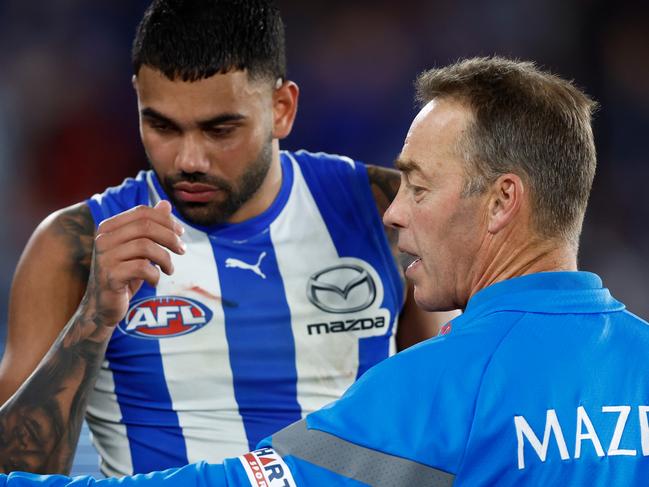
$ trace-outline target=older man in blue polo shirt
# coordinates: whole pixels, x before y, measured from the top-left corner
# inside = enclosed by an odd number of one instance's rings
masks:
[[[418,80],[418,93],[423,107],[413,122],[397,162],[402,175],[400,191],[383,219],[398,230],[401,250],[415,257],[406,274],[414,282],[417,304],[428,310],[464,309],[464,314],[442,328],[442,334],[374,367],[339,400],[261,442],[257,450],[217,465],[201,463],[149,475],[97,481],[101,485],[292,486],[296,485],[403,486],[645,485],[649,478],[649,326],[612,297],[597,275],[577,271],[578,241],[597,161],[590,122],[594,103],[571,83],[537,69],[533,64],[497,58],[479,58],[424,73]],[[0,485],[90,485],[95,481],[13,473],[0,481]],[[4,425],[12,408],[2,410]],[[29,382],[18,394],[29,392]]]

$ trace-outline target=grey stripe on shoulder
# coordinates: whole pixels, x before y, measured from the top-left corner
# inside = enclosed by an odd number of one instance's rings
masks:
[[[413,461],[374,450],[352,443],[325,432],[307,428],[305,420],[301,420],[274,434],[272,438],[272,448],[282,456],[290,455],[355,480],[375,487],[410,486],[451,487],[454,480],[454,475]]]

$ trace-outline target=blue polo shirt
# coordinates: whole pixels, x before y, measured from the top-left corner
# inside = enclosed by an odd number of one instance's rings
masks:
[[[491,285],[472,297],[464,314],[442,329],[445,334],[417,345],[372,368],[338,400],[261,442],[259,449],[218,466],[199,464],[158,474],[106,483],[168,485],[182,480],[183,485],[323,486],[328,485],[507,486],[544,485],[578,486],[649,485],[649,324],[625,310],[625,306],[613,298],[597,276],[583,271],[531,274]],[[27,477],[11,474],[9,485],[21,485]],[[59,477],[48,485],[66,485],[67,479]]]
[[[372,370],[370,375],[351,389],[340,401],[306,418],[309,427],[452,474],[455,486],[504,485],[649,485],[649,429],[646,422],[649,403],[649,325],[625,310],[624,305],[612,297],[597,275],[583,272],[538,273],[497,283],[473,295],[464,313],[443,329],[446,334],[413,347]]]

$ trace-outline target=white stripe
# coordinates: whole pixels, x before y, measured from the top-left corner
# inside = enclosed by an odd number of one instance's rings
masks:
[[[159,340],[164,372],[172,402],[185,438],[189,463],[204,460],[217,464],[227,457],[233,457],[248,449],[248,442],[235,398],[228,346],[225,332],[223,307],[216,263],[208,235],[186,225],[183,240],[187,245],[187,254],[181,256],[171,253],[175,273],[171,276],[162,275],[157,288],[157,295],[183,296],[199,301],[213,312],[212,321],[197,331],[181,336]]]
[[[306,279],[314,273],[338,262],[338,255],[334,244],[303,177],[298,164],[292,160],[294,176],[293,190],[283,212],[271,225],[271,239],[274,244],[278,266],[283,279],[287,301],[290,310],[295,346],[297,376],[297,399],[302,409],[303,416],[334,400],[354,382],[358,365],[358,349],[356,337],[343,334],[334,337],[326,336],[308,336],[307,325],[315,321],[328,320],[328,316],[313,307],[306,296]]]
[[[317,335],[308,333],[308,324],[350,318],[345,314],[334,315],[319,310],[307,299],[307,281],[311,275],[330,266],[340,264],[341,260],[324,221],[308,188],[296,161],[291,156],[294,173],[294,188],[284,210],[270,227],[278,264],[286,292],[286,297],[291,313],[292,327],[295,340],[296,366],[298,375],[297,390],[298,402],[302,408],[303,416],[338,398],[355,380],[359,366],[358,345],[358,334],[352,332]],[[377,281],[377,304],[383,301],[383,289],[381,283]],[[364,263],[376,281],[378,277],[369,264]],[[385,315],[386,311],[374,309],[374,313]],[[358,260],[346,258],[342,262]]]
[[[92,433],[91,439],[102,459],[100,469],[105,476],[121,476],[133,474],[133,468],[126,428],[121,422],[122,418],[116,395],[113,374],[108,365],[108,361],[105,360],[102,365],[93,391],[89,395],[86,418],[89,427]]]

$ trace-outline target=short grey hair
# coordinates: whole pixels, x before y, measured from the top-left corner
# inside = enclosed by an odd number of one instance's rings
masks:
[[[484,57],[463,60],[447,67],[432,69],[421,74],[416,81],[417,98],[423,105],[436,98],[449,98],[468,105],[474,116],[465,133],[458,141],[459,153],[468,161],[467,178],[464,195],[480,193],[502,174],[511,173],[517,174],[529,185],[534,228],[540,236],[565,240],[577,246],[596,167],[596,154],[591,123],[597,104],[571,82],[537,68],[534,63],[495,57]]]

